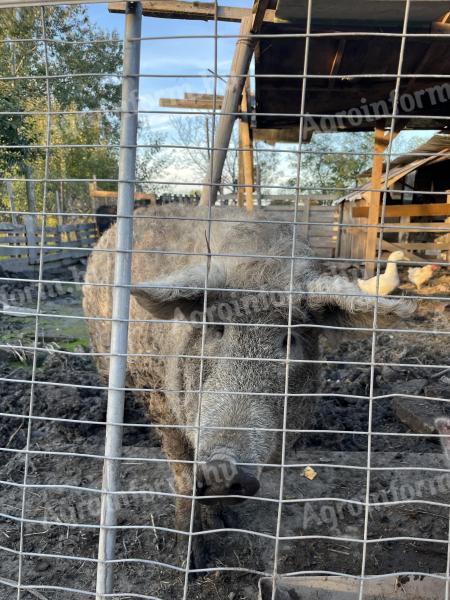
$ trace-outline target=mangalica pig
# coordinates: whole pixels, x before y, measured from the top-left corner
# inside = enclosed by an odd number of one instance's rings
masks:
[[[153,423],[167,426],[160,429],[163,450],[170,461],[176,493],[187,497],[193,493],[194,471],[189,461],[197,460],[194,521],[197,531],[206,521],[228,525],[229,504],[258,494],[262,465],[280,461],[283,423],[290,429],[307,428],[312,400],[307,395],[319,391],[316,363],[319,335],[329,327],[372,326],[375,298],[363,295],[357,286],[343,276],[322,274],[308,246],[300,238],[301,225],[294,231],[290,223],[269,223],[266,213],[257,211],[253,217],[248,217],[239,209],[213,208],[210,223],[206,207],[165,207],[140,209],[135,212],[127,373],[127,385],[148,390],[142,393]],[[113,293],[116,229],[114,225],[101,238],[89,260],[84,289],[84,311],[88,317],[93,349],[101,354],[109,352]],[[378,315],[406,316],[412,309],[402,300],[378,298]],[[178,497],[176,503],[176,527],[188,532],[192,508],[190,498]],[[204,536],[193,536],[193,566],[200,568],[205,560]],[[106,377],[108,370],[108,356],[98,356],[98,371]]]

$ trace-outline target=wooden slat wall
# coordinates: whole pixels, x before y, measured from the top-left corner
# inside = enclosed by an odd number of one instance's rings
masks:
[[[302,208],[297,211],[297,221],[306,223],[300,226],[302,229],[302,234],[308,241],[314,252],[316,257],[331,258],[336,256],[336,250],[338,246],[339,218],[339,207],[333,206],[310,205],[309,210]],[[293,221],[294,212],[291,207],[286,207],[274,205],[269,207],[265,207],[265,211],[275,220],[282,219],[288,221]]]
[[[450,227],[450,207],[448,203],[430,203],[428,204],[396,205],[388,205],[385,210],[385,219],[384,236],[394,233],[399,234],[398,239],[395,243],[395,248],[414,253],[412,256],[420,259],[420,255],[425,256],[443,257],[449,250],[449,242],[443,236]],[[341,236],[340,253],[341,258],[352,258],[363,259],[365,243],[367,233],[368,205],[366,198],[352,202],[344,202],[343,211],[343,224]],[[428,232],[434,234],[434,240],[416,242],[401,234],[419,233],[420,232]],[[411,218],[426,218],[426,222],[411,222]],[[383,242],[383,249],[388,252],[388,246]]]
[[[58,263],[67,264],[71,261],[76,261],[89,254],[98,237],[96,223],[82,223],[80,224],[68,224],[57,227],[45,227],[44,238],[44,263]],[[21,266],[25,269],[29,266],[36,266],[40,263],[41,228],[37,226],[33,218],[26,217],[26,223],[22,225],[15,225],[7,223],[0,223],[0,265],[7,269],[20,270]]]

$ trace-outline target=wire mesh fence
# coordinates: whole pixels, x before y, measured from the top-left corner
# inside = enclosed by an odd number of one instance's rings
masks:
[[[5,2],[0,5],[0,163],[2,167],[0,202],[0,382],[0,598],[52,598],[238,599],[325,598],[342,593],[351,598],[450,598],[449,470],[450,199],[448,118],[450,111],[448,3],[418,0],[342,2],[339,13],[329,0],[191,3],[167,0],[147,2]]]

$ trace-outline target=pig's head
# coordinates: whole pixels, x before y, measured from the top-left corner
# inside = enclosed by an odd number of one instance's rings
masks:
[[[258,491],[261,466],[274,461],[282,446],[282,429],[307,427],[309,400],[304,398],[319,388],[315,362],[318,358],[318,336],[328,327],[372,325],[375,299],[363,295],[357,286],[341,276],[332,277],[321,275],[312,269],[297,275],[291,300],[288,294],[236,292],[229,289],[255,288],[255,280],[245,284],[233,280],[223,265],[213,262],[209,267],[206,324],[202,326],[206,267],[195,266],[179,271],[164,279],[139,285],[132,290],[137,301],[155,318],[193,321],[192,326],[176,325],[169,337],[176,342],[171,349],[172,354],[207,357],[202,361],[197,358],[174,359],[168,363],[169,381],[167,387],[177,390],[198,390],[201,382],[201,393],[182,393],[172,400],[184,406],[189,424],[195,425],[199,414],[198,460],[203,462],[198,471],[199,494],[207,496],[252,496]],[[412,311],[410,306],[401,301],[378,298],[379,317],[389,314],[404,316]],[[289,276],[265,279],[265,289],[289,290]],[[189,433],[192,445],[197,442],[194,427]],[[289,366],[287,370],[286,358],[289,353]],[[290,314],[292,326],[287,328]]]

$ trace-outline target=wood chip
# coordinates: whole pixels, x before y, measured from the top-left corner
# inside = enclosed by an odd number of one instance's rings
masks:
[[[309,466],[305,468],[303,474],[308,480],[314,480],[317,475],[317,472],[311,467]]]

